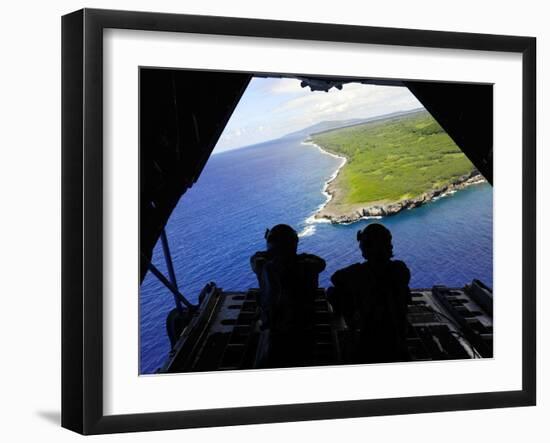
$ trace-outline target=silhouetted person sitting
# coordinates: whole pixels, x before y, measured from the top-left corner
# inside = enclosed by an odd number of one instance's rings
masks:
[[[311,348],[314,306],[314,300],[318,286],[318,275],[325,269],[325,261],[319,257],[309,254],[297,254],[298,236],[294,229],[284,224],[280,224],[265,232],[267,250],[255,253],[251,258],[251,265],[258,278],[260,290],[258,300],[260,311],[260,325],[261,335],[256,364],[257,367],[282,367],[307,365]]]
[[[406,341],[408,323],[407,318],[407,307],[411,298],[409,286],[410,271],[404,262],[390,259],[393,255],[392,237],[390,231],[381,224],[376,223],[368,225],[364,230],[358,232],[357,237],[362,254],[366,261],[361,263],[357,263],[336,272],[331,278],[333,286],[326,291],[335,312],[342,315],[349,329],[345,345],[345,359],[354,363],[394,362],[408,360]]]

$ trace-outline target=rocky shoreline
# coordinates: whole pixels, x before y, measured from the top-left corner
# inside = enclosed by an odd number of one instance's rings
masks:
[[[331,203],[333,203],[336,190],[334,188],[334,176],[327,185],[325,191],[330,197],[325,205],[313,217],[319,221],[324,220],[336,224],[346,224],[355,222],[362,219],[371,218],[376,218],[394,215],[404,210],[416,208],[429,202],[453,193],[468,186],[485,182],[484,178],[476,169],[470,173],[462,176],[452,181],[441,187],[425,192],[419,196],[385,204],[374,204],[361,208],[350,208],[350,212],[342,214],[331,211]]]

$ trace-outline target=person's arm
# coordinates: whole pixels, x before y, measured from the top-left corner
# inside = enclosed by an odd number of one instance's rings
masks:
[[[260,318],[262,325],[262,329],[269,328],[270,326],[271,309],[269,296],[267,293],[269,289],[266,280],[265,270],[267,261],[267,251],[259,251],[250,257],[250,261],[251,267],[257,278],[259,289],[256,299],[260,313]]]
[[[411,292],[409,287],[411,276],[410,271],[406,264],[402,261],[395,261],[396,279],[397,280],[405,298],[407,304],[410,304],[412,300]]]
[[[267,260],[267,251],[258,251],[253,255],[251,256],[250,261],[251,267],[254,273],[259,277],[261,274],[264,265]]]
[[[332,287],[328,288],[327,293],[327,297],[334,309],[336,313],[343,315],[347,318],[353,310],[352,303],[353,296],[352,292],[353,288],[352,287],[353,275],[356,265],[336,271],[331,277]]]
[[[326,295],[329,302],[333,308],[334,312],[340,315],[342,310],[341,307],[341,288],[335,282],[335,277],[340,271],[338,271],[332,275],[330,279],[333,286],[329,286],[326,291]],[[338,278],[336,278],[336,281],[338,281]]]

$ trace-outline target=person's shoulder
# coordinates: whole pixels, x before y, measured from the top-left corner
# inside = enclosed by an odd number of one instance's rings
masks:
[[[408,272],[408,268],[404,261],[398,260],[391,260],[390,262],[393,269],[402,271],[407,270]]]
[[[363,267],[362,263],[355,263],[351,265],[341,269],[335,272],[331,277],[331,281],[336,285],[357,277],[358,275],[362,273]]]
[[[255,260],[259,260],[261,259],[265,260],[266,259],[268,254],[267,251],[257,251],[250,257],[251,261]]]
[[[297,256],[300,261],[320,262],[324,262],[324,259],[316,255],[308,253],[301,253],[297,255]]]
[[[361,271],[364,267],[365,263],[360,263],[358,262],[341,269],[338,271],[336,272],[348,273],[352,273],[361,272]]]
[[[392,272],[394,273],[399,280],[408,282],[410,281],[411,275],[410,271],[406,264],[403,261],[399,260],[393,260],[389,263],[391,263]]]
[[[325,269],[326,264],[325,260],[318,256],[313,254],[306,253],[302,253],[297,256],[299,262],[303,263],[304,265],[313,267],[321,270],[318,272],[320,272]]]

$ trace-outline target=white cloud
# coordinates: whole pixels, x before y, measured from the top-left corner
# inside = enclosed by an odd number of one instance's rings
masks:
[[[335,115],[348,111],[361,113],[355,117],[363,117],[365,112],[370,111],[375,113],[378,109],[382,110],[396,104],[401,103],[405,105],[420,106],[420,104],[408,90],[402,87],[365,85],[354,83],[344,85],[341,91],[333,89],[328,92],[317,91],[289,100],[273,111],[276,113],[281,114],[307,109],[316,113],[320,116],[325,116],[334,111]]]
[[[273,94],[279,94],[300,93],[303,89],[300,85],[301,82],[296,79],[282,78],[278,81],[274,82],[270,82],[266,92]]]
[[[238,106],[219,142],[219,150],[230,149],[253,144],[281,137],[287,134],[327,120],[344,120],[356,118],[366,118],[421,107],[420,103],[406,87],[367,85],[356,83],[344,84],[342,90],[332,89],[328,92],[320,91],[312,91],[308,88],[301,88],[299,79],[282,79],[255,79],[253,84],[247,100],[242,100],[247,104],[239,110]]]

